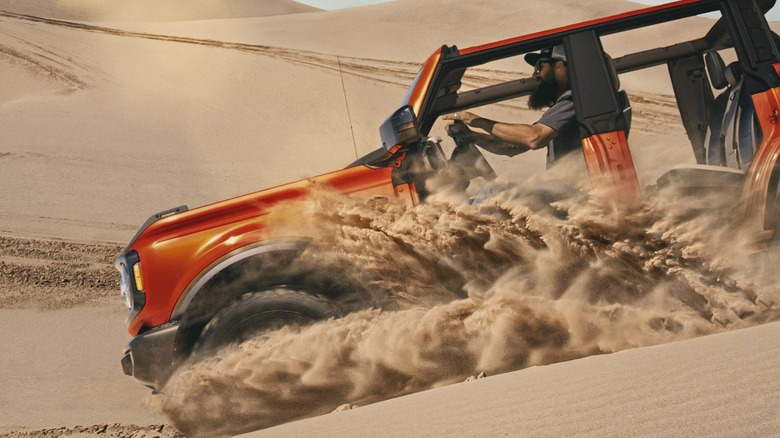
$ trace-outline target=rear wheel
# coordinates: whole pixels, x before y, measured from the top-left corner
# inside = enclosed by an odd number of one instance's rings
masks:
[[[195,349],[198,354],[211,354],[228,345],[241,343],[265,332],[275,330],[288,325],[308,325],[314,322],[338,316],[337,310],[329,301],[301,291],[281,288],[246,294],[240,299],[229,305],[214,316],[204,328]]]

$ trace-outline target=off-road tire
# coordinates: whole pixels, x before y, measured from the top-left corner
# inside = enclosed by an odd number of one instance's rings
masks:
[[[339,316],[337,309],[326,299],[304,292],[281,288],[271,290],[249,293],[223,309],[214,316],[204,328],[195,347],[195,352],[199,355],[211,355],[220,349],[232,344],[238,344],[268,331],[278,329],[287,325],[308,325],[317,321]]]

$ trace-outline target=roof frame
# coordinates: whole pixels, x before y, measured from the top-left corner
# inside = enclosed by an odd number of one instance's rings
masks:
[[[537,33],[460,50],[453,46],[446,51],[439,64],[419,115],[420,126],[424,134],[428,132],[438,116],[446,113],[488,104],[529,94],[536,86],[536,82],[527,77],[464,92],[458,93],[459,84],[467,68],[537,50],[561,43],[565,37],[584,32],[594,32],[600,37],[606,35],[659,24],[714,11],[721,11],[722,0],[682,0],[676,2],[621,14]],[[626,55],[613,60],[618,74],[662,64],[709,50],[719,50],[731,46],[727,25],[721,17],[705,36],[696,40],[683,42],[671,46],[651,49]],[[764,13],[774,5],[775,0],[759,0],[758,4]]]

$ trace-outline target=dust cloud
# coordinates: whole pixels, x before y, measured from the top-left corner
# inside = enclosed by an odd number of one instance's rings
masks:
[[[279,235],[305,235],[318,239],[302,258],[313,264],[338,259],[344,277],[361,276],[371,290],[384,290],[396,305],[393,310],[367,308],[304,328],[285,328],[251,340],[180,371],[151,402],[188,436],[222,436],[263,428],[301,418],[330,412],[343,403],[361,405],[456,382],[483,371],[489,375],[593,355],[670,342],[750,326],[779,318],[780,292],[768,267],[769,254],[756,254],[740,243],[739,227],[727,226],[716,212],[728,207],[722,197],[697,197],[695,201],[666,190],[650,191],[641,205],[616,206],[591,194],[550,190],[550,183],[544,191],[530,186],[506,185],[479,204],[439,197],[414,209],[396,205],[378,197],[366,203],[321,190],[306,201],[291,203],[274,211]],[[303,219],[295,224],[282,219],[291,215]]]

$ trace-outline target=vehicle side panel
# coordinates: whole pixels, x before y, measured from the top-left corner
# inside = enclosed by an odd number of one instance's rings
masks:
[[[361,197],[382,196],[412,205],[415,201],[412,187],[393,187],[392,182],[393,167],[375,169],[364,166],[358,166],[231,199],[161,219],[149,227],[137,240],[131,249],[138,251],[146,281],[146,303],[140,314],[130,323],[129,332],[134,336],[144,329],[168,322],[172,311],[182,293],[199,274],[216,260],[239,248],[265,239],[274,231],[269,229],[268,214],[273,206],[281,202],[304,198],[315,184],[327,186],[343,193]]]
[[[607,133],[593,135],[582,140],[583,150],[591,181],[594,187],[599,190],[614,191],[618,198],[628,201],[641,199],[641,191],[624,130]]]
[[[756,233],[756,241],[770,240],[772,234],[771,230],[767,230],[767,197],[772,174],[780,159],[780,110],[780,88],[775,88],[752,96],[756,112],[756,116],[760,124],[763,135],[763,140],[748,171],[743,196],[746,217],[751,221],[750,225]],[[780,70],[780,65],[775,65],[776,69]]]

